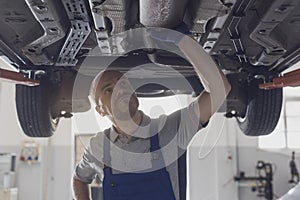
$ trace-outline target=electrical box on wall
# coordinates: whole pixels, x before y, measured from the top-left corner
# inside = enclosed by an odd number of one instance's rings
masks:
[[[2,189],[1,187],[0,192],[0,199],[3,200],[17,200],[18,198],[18,189],[16,188]]]
[[[16,155],[13,153],[0,153],[0,188],[10,188],[15,187],[15,173]]]
[[[33,163],[39,163],[40,161],[40,144],[35,141],[24,141],[21,146],[20,161],[22,161],[30,164]]]
[[[4,182],[4,177],[5,173],[10,171],[11,159],[9,154],[7,153],[1,153],[0,156],[0,188],[3,188]]]

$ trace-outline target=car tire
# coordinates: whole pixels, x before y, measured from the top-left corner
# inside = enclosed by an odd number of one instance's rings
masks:
[[[278,122],[280,116],[282,105],[282,99],[283,97],[282,88],[278,89],[264,90],[257,89],[251,92],[251,94],[254,94],[248,104],[246,113],[243,118],[238,117],[237,120],[240,128],[245,135],[252,136],[258,136],[267,135],[271,133],[275,128]]]
[[[46,79],[41,79],[40,85],[32,87],[21,85],[16,85],[16,105],[19,121],[20,124],[25,134],[30,137],[48,137],[52,136],[57,126],[59,121],[59,117],[55,117],[52,113],[52,105],[54,105],[52,101],[53,99],[51,95],[53,95],[53,91],[49,90],[51,89],[49,81],[45,80]]]

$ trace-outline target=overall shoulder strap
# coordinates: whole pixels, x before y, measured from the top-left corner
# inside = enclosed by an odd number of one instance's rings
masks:
[[[153,135],[150,138],[150,152],[155,152],[153,151],[159,150],[160,146],[159,144],[158,129],[158,120],[156,119],[151,119],[150,130],[150,135]]]
[[[105,129],[107,130],[104,130],[103,149],[103,159],[105,166],[106,167],[107,167],[111,166],[111,162],[110,147],[110,129]]]

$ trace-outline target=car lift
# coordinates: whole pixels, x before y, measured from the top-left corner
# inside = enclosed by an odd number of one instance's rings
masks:
[[[292,154],[292,158],[289,164],[290,168],[291,178],[289,181],[289,183],[293,184],[297,184],[300,180],[299,179],[299,174],[295,161],[295,153],[293,150]]]
[[[234,180],[238,182],[249,182],[247,181],[254,182],[252,181],[257,182],[257,185],[255,185],[251,186],[252,191],[258,193],[257,196],[259,197],[263,197],[267,200],[273,200],[273,185],[272,183],[273,179],[273,175],[272,164],[268,163],[266,163],[263,161],[258,161],[256,167],[258,171],[258,176],[248,177],[246,177],[244,172],[240,172],[239,175],[234,177]],[[265,172],[263,173],[260,172]]]
[[[273,79],[273,82],[261,84],[259,86],[260,89],[270,89],[281,88],[289,86],[294,87],[300,86],[300,69],[299,69],[292,71],[283,75],[284,76],[278,77]]]
[[[280,77],[274,78],[272,82],[261,84],[259,86],[260,89],[270,89],[281,88],[289,86],[294,87],[300,86],[300,69],[298,69],[287,73]],[[40,84],[40,81],[34,79],[28,78],[24,75],[20,73],[15,72],[3,69],[0,68],[0,80],[2,79],[19,84],[21,84],[29,86],[35,86]]]
[[[0,80],[2,80],[2,79],[6,81],[13,82],[13,83],[25,85],[30,86],[36,86],[40,84],[40,81],[35,79],[27,78],[24,74],[7,70],[3,69],[0,68]]]

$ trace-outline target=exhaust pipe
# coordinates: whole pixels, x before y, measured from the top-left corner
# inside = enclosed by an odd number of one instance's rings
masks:
[[[149,27],[154,27],[173,28],[179,25],[183,20],[188,0],[139,0],[140,6],[140,21],[144,26]]]

